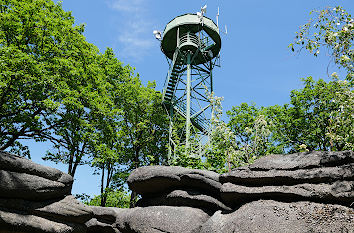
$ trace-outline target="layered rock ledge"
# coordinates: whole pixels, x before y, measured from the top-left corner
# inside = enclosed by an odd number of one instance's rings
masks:
[[[15,155],[0,151],[0,233],[16,232],[53,233],[122,233],[189,232],[193,233],[264,232],[354,232],[354,153],[350,151],[298,153],[289,155],[271,155],[256,160],[254,164],[236,169],[228,173],[220,175],[214,172],[178,167],[156,166],[137,168],[128,178],[128,186],[143,197],[137,203],[138,207],[130,209],[122,209],[114,207],[97,207],[84,205],[71,196],[72,177],[58,170],[36,164],[29,160]]]

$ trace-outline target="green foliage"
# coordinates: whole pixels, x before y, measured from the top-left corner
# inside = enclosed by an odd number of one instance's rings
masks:
[[[354,93],[353,86],[346,81],[339,81],[336,73],[333,73],[332,76],[336,85],[336,92],[334,93],[333,102],[337,103],[337,110],[331,112],[329,125],[327,129],[326,135],[329,139],[332,148],[334,148],[337,150],[350,150],[354,151]]]
[[[9,149],[17,153],[29,153],[18,141],[20,139],[33,138],[37,140],[50,140],[53,144],[53,149],[48,152],[44,159],[68,165],[68,173],[74,176],[79,165],[91,164],[101,176],[101,196],[104,197],[107,189],[120,186],[125,178],[119,174],[126,174],[134,168],[144,165],[164,163],[166,154],[165,139],[167,126],[164,125],[166,119],[161,107],[161,95],[154,90],[155,84],[142,85],[139,77],[134,75],[134,69],[129,66],[124,66],[115,56],[112,49],[107,49],[104,54],[100,54],[97,48],[85,40],[83,25],[75,26],[74,16],[63,10],[60,2],[56,4],[50,0],[25,1],[3,0],[0,3],[0,141],[0,149]]]
[[[118,106],[122,113],[119,118],[120,126],[119,136],[122,140],[123,144],[126,149],[125,153],[127,160],[126,162],[130,170],[145,165],[155,165],[165,163],[167,154],[166,149],[166,140],[168,133],[168,124],[167,117],[163,110],[161,102],[161,93],[155,91],[155,83],[148,83],[147,87],[142,85],[140,80],[136,77],[125,83],[119,89],[115,99],[115,104]]]
[[[211,104],[212,108],[212,116],[211,121],[212,127],[210,135],[209,149],[206,155],[206,166],[209,170],[213,170],[220,173],[223,173],[231,169],[231,165],[237,158],[235,157],[237,148],[235,136],[231,130],[227,127],[226,123],[221,120],[223,111],[222,104],[223,98],[215,96],[213,92],[208,94],[208,98]]]
[[[267,107],[257,108],[253,105],[242,104],[234,107],[228,113],[230,120],[229,125],[235,134],[238,145],[242,147],[245,155],[256,157],[274,153],[321,150],[324,151],[332,151],[349,150],[353,149],[353,133],[354,123],[353,106],[354,100],[352,87],[348,82],[335,80],[328,83],[322,80],[315,81],[310,77],[303,79],[304,84],[304,88],[291,91],[290,99],[290,103],[282,106],[275,105]],[[246,161],[251,157],[240,156]]]
[[[353,139],[352,132],[354,124],[353,107],[353,92],[349,83],[335,80],[327,83],[321,79],[316,82],[310,77],[303,79],[304,84],[304,88],[292,91],[290,97],[290,103],[282,106],[275,105],[267,107],[257,108],[253,105],[242,104],[234,107],[228,113],[230,119],[229,126],[235,133],[237,140],[239,146],[247,144],[246,148],[256,148],[253,150],[249,150],[248,154],[259,156],[276,153],[321,150],[325,151],[332,150],[345,150],[353,148]],[[256,147],[252,146],[256,142]]]
[[[233,166],[239,166],[246,163],[250,163],[255,159],[268,154],[275,153],[284,153],[284,148],[275,140],[275,136],[273,133],[275,126],[270,114],[269,109],[264,107],[259,108],[254,105],[256,104],[248,105],[247,103],[243,103],[239,106],[235,106],[229,111],[226,112],[230,119],[228,125],[234,134],[237,148],[236,154],[234,157],[239,158]]]
[[[142,85],[140,79],[137,77],[132,77],[129,81],[122,84],[120,88],[117,88],[118,92],[114,99],[114,102],[121,111],[118,119],[119,121],[119,138],[121,138],[124,149],[124,164],[126,167],[126,171],[130,171],[141,166],[156,165],[166,163],[167,157],[167,148],[166,146],[168,134],[168,119],[162,108],[161,99],[161,93],[155,91],[155,83],[149,83],[146,87]],[[131,199],[131,207],[134,207],[137,193],[132,192]]]
[[[301,150],[317,149],[328,150],[353,150],[353,134],[354,124],[353,107],[354,59],[354,51],[353,47],[354,33],[354,21],[351,15],[346,12],[341,6],[336,7],[329,7],[320,11],[312,11],[317,16],[312,19],[306,24],[302,26],[297,34],[295,44],[300,49],[305,48],[316,56],[319,52],[321,47],[327,48],[336,64],[347,71],[346,77],[347,81],[340,81],[336,73],[332,74],[332,82],[326,83],[321,80],[316,83],[310,78],[305,80],[306,87],[300,92],[293,92],[292,105],[293,103],[292,114],[298,114],[296,126],[301,127],[301,122],[310,127],[309,131],[301,130],[310,135],[296,135],[302,138],[296,143],[299,144],[302,139],[303,144],[299,145]],[[295,139],[293,138],[288,140],[294,150]],[[299,107],[295,110],[300,104],[306,104],[304,108],[300,109]],[[290,48],[294,51],[294,44],[290,44]],[[316,95],[311,98],[310,94]],[[304,112],[307,108],[309,112]]]
[[[83,25],[75,26],[73,18],[70,13],[63,11],[60,3],[56,4],[49,0],[27,1],[17,1],[9,0],[0,2],[0,106],[1,140],[0,149],[5,149],[19,145],[17,139],[34,138],[40,140],[51,139],[55,144],[55,148],[66,148],[55,154],[48,154],[56,161],[66,161],[67,154],[72,154],[71,147],[75,147],[74,138],[87,138],[90,131],[89,115],[87,109],[102,109],[106,104],[107,99],[103,98],[105,90],[105,84],[100,77],[96,62],[98,55],[98,49],[87,42],[82,34],[84,30]],[[78,132],[74,135],[68,135],[73,132]],[[68,173],[75,174],[70,169]]]
[[[185,145],[181,144],[178,144],[175,151],[175,157],[172,161],[171,160],[169,165],[174,166],[178,166],[196,169],[206,169],[205,163],[200,156],[190,156],[192,155],[186,153],[186,150]],[[189,145],[193,148],[200,146],[196,144],[195,141],[191,140],[190,142],[191,144]]]
[[[67,54],[66,44],[70,44],[71,38],[67,35],[72,35],[79,36],[83,27],[73,27],[73,20],[70,14],[63,11],[60,5],[56,5],[51,1],[42,0],[38,1],[24,1],[4,0],[0,2],[0,126],[0,149],[3,150],[17,145],[14,143],[19,139],[47,136],[50,125],[46,122],[46,118],[60,106],[56,100],[59,98],[57,90],[59,90],[58,83],[62,82],[64,77],[58,72],[59,64],[64,61]],[[17,142],[18,148],[22,146]]]
[[[107,199],[105,207],[106,206],[107,207],[128,208],[129,208],[130,198],[130,196],[126,191],[118,189],[111,189],[105,193]],[[92,198],[89,196],[85,194],[79,194],[81,195],[76,195],[76,198],[81,200],[84,204],[92,206],[101,206],[101,195],[96,195]]]
[[[294,47],[299,47],[298,51],[304,48],[316,56],[320,53],[320,48],[323,47],[328,50],[335,63],[344,68],[348,72],[346,77],[348,81],[354,81],[354,50],[352,45],[354,38],[354,21],[351,15],[338,5],[337,7],[327,7],[326,9],[319,11],[313,11],[310,13],[316,15],[310,21],[301,27],[299,32],[297,32],[295,43],[288,46],[294,51],[295,51]]]
[[[230,118],[228,125],[235,135],[238,148],[237,158],[243,158],[243,161],[272,153],[290,152],[316,150],[352,150],[354,142],[353,136],[354,122],[353,107],[354,101],[352,84],[353,80],[353,67],[354,55],[352,43],[354,36],[353,20],[349,14],[340,7],[332,8],[330,7],[320,11],[312,11],[317,16],[301,27],[297,34],[295,43],[289,45],[294,52],[296,46],[300,52],[303,48],[317,56],[322,47],[327,48],[336,64],[347,71],[347,79],[349,83],[345,81],[339,81],[337,75],[333,74],[333,81],[327,83],[321,79],[316,82],[310,77],[303,79],[304,88],[292,91],[290,97],[290,103],[283,106],[278,105],[258,108],[254,105],[243,104],[233,107],[231,111],[226,112]]]
[[[331,122],[333,122],[333,114],[339,110],[339,104],[336,100],[336,93],[344,92],[344,86],[335,81],[327,83],[321,79],[316,82],[310,77],[303,80],[305,87],[299,90],[295,90],[291,92],[291,99],[290,104],[286,104],[282,108],[274,109],[273,113],[275,114],[277,139],[292,151],[296,151],[305,145],[307,150],[344,150],[344,144],[338,141],[335,145],[327,135],[330,131]]]

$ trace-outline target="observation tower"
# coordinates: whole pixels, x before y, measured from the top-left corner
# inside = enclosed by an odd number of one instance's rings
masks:
[[[219,54],[221,47],[221,40],[219,28],[211,19],[204,16],[206,9],[206,5],[199,14],[185,14],[175,18],[167,24],[162,34],[158,31],[154,31],[155,37],[161,41],[161,49],[166,57],[169,64],[169,68],[165,82],[162,96],[163,100],[163,104],[168,114],[170,122],[169,127],[169,162],[175,155],[175,151],[177,143],[185,145],[186,151],[190,156],[200,156],[203,154],[202,145],[206,143],[211,129],[211,122],[212,110],[210,100],[207,95],[213,91],[213,80],[212,71],[215,66],[220,66],[220,58]]]

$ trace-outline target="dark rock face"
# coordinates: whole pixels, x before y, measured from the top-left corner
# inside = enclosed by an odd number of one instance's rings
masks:
[[[192,207],[199,208],[207,212],[213,213],[218,210],[232,210],[220,201],[213,197],[206,195],[200,193],[196,191],[175,190],[171,192],[157,197],[153,197],[149,198],[145,197],[138,201],[137,205],[142,207],[151,206],[159,206],[163,205],[170,206],[188,206]]]
[[[37,164],[32,161],[22,157],[2,151],[0,151],[0,170],[10,171],[19,173],[23,173],[45,178],[46,179],[60,182],[67,185],[71,185],[73,181],[72,177],[69,175],[60,171],[60,170],[52,168]]]
[[[104,207],[92,206],[90,207],[93,212],[93,217],[90,221],[86,222],[87,229],[87,233],[94,233],[98,232],[103,233],[116,233],[121,232],[112,225],[115,225],[116,220],[117,216],[117,212],[118,211],[114,210],[118,208]]]
[[[252,170],[248,167],[240,169],[234,170],[232,172],[220,175],[220,181],[223,183],[231,182],[230,183],[240,184],[250,186],[280,185],[291,185],[305,183],[310,183],[314,184],[319,183],[326,183],[333,182],[337,180],[354,180],[354,163],[333,167],[324,167],[308,169],[288,170],[275,170],[275,169],[263,171],[256,170]]]
[[[72,221],[76,223],[83,224],[92,218],[92,211],[84,205],[77,201],[73,196],[69,195],[62,199],[38,202],[30,201],[19,199],[0,199],[0,209],[8,209],[8,210],[20,212],[45,218],[51,218],[56,219],[60,221],[65,221],[69,222]]]
[[[20,157],[0,151],[0,233],[22,233],[26,232],[45,233],[144,233],[166,232],[175,233],[185,232],[198,233],[265,232],[354,232],[354,153],[349,151],[343,152],[322,152],[300,153],[288,155],[272,155],[258,159],[254,164],[236,169],[229,173],[221,175],[213,172],[177,167],[156,166],[137,168],[129,177],[128,184],[131,189],[142,195],[137,207],[132,209],[86,206],[76,200],[71,194],[72,177],[58,170],[42,166]]]
[[[220,176],[220,180],[223,184],[221,191],[222,198],[225,202],[234,207],[244,203],[261,199],[270,199],[284,201],[302,201],[307,200],[320,203],[325,203],[340,204],[350,206],[354,199],[354,153],[349,150],[344,152],[323,152],[301,153],[286,155],[271,155],[256,160],[254,164],[236,169],[229,173],[224,174]]]
[[[231,213],[225,214],[218,211],[203,225],[199,232],[202,233],[220,232],[224,233],[245,232],[285,232],[289,233],[308,232],[354,232],[354,216],[353,209],[339,205],[329,205],[310,202],[296,202],[286,203],[269,200],[261,200],[248,203]]]
[[[62,197],[70,193],[71,189],[71,185],[66,185],[60,182],[56,181],[49,180],[45,178],[38,176],[29,174],[13,172],[0,170],[0,181],[1,179],[0,188],[0,197],[7,198],[20,198],[28,200],[45,200],[57,198]]]
[[[194,177],[195,170],[191,169],[172,167],[150,167],[140,168],[134,171],[129,178],[129,187],[144,196],[137,204],[144,207],[161,205],[172,206],[187,206],[203,210],[211,216],[197,232],[334,232],[354,232],[353,222],[354,214],[353,208],[354,204],[354,153],[350,151],[344,152],[323,152],[299,153],[288,155],[271,155],[256,160],[254,164],[236,169],[231,172],[218,176],[212,173],[198,173]],[[315,223],[331,226],[323,229]],[[191,178],[186,182],[183,177]]]
[[[68,222],[52,221],[46,218],[39,217],[35,215],[29,215],[16,212],[4,211],[0,211],[0,226],[1,232],[8,233],[8,232],[23,233],[67,233],[81,233],[86,231],[85,225],[75,224]]]
[[[266,199],[270,199],[286,201],[290,200],[294,201],[299,200],[309,200],[322,203],[337,203],[350,206],[354,199],[354,181],[338,181],[330,184],[320,183],[322,184],[309,184],[307,183],[290,186],[273,186],[251,187],[244,186],[227,183],[224,184],[221,189],[222,197],[224,201],[232,206],[236,206],[241,203],[245,203],[253,200]]]
[[[92,212],[90,208],[85,206],[70,195],[73,180],[71,176],[55,169],[36,164],[29,160],[15,155],[0,151],[0,232],[27,232],[40,233],[45,232],[62,233],[77,233],[86,232],[86,228],[85,223],[92,218]]]
[[[149,167],[142,167],[137,169],[132,172],[128,179],[128,184],[130,188],[143,196],[143,198],[136,204],[141,207],[152,206],[160,206],[164,205],[171,206],[182,206],[199,208],[209,213],[213,213],[217,210],[232,210],[220,200],[220,190],[222,185],[219,181],[219,174],[209,171],[205,171],[180,167],[156,166],[151,166]]]
[[[52,233],[61,232],[66,233],[71,232],[76,233],[86,232],[86,228],[85,223],[92,218],[92,211],[78,201],[72,196],[66,196],[65,198],[58,200],[44,201],[40,202],[17,199],[0,199],[0,229],[9,232],[54,232]]]
[[[182,232],[187,233],[197,232],[204,222],[206,222],[210,216],[201,210],[195,208],[185,207],[157,206],[151,206],[142,208],[138,207],[131,209],[120,209],[117,213],[117,220],[116,227],[120,232],[139,233],[152,233],[163,232],[178,233]]]
[[[141,167],[133,171],[129,177],[127,181],[130,188],[140,194],[154,194],[173,190],[180,187],[187,188],[197,189],[203,192],[218,194],[221,184],[219,181],[219,174],[211,171],[207,171],[194,169],[190,169],[181,167],[163,166],[151,166],[149,167]]]
[[[27,200],[46,200],[50,199],[61,198],[71,193],[71,188],[73,180],[71,176],[60,171],[59,170],[43,166],[21,157],[15,155],[0,151],[0,198],[17,198]]]
[[[298,153],[287,155],[278,154],[266,156],[257,160],[256,160],[254,164],[247,166],[252,170],[265,170],[265,171],[274,169],[277,170],[287,170],[308,169],[322,167],[334,167],[340,165],[354,163],[354,154],[352,151],[336,152],[328,152],[316,151],[314,152],[306,152]]]

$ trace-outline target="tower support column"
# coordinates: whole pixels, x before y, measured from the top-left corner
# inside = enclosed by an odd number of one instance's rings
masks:
[[[191,117],[191,54],[192,53],[188,52],[187,57],[187,73],[186,92],[186,153],[188,153],[190,148],[190,135]]]

